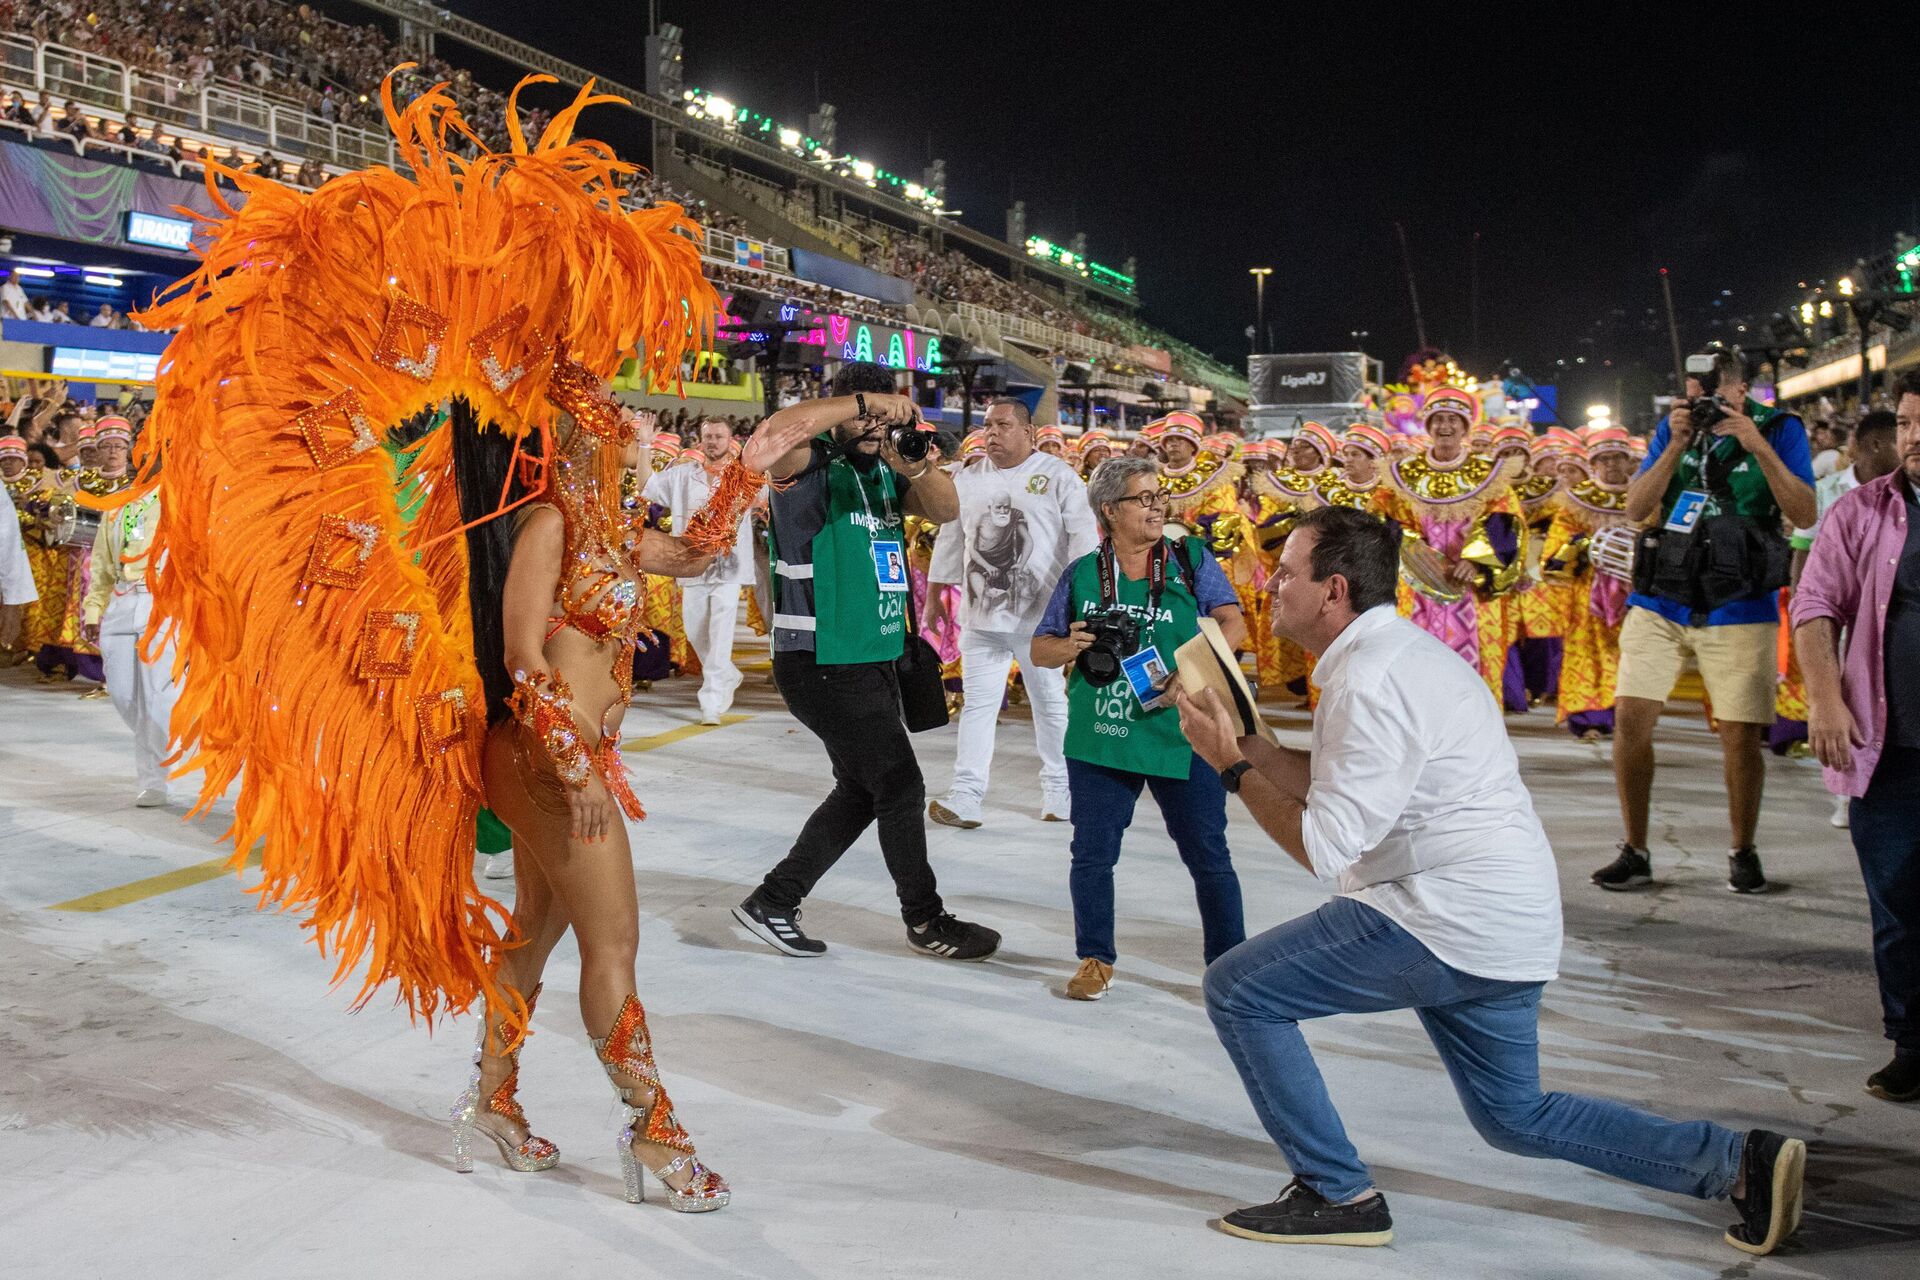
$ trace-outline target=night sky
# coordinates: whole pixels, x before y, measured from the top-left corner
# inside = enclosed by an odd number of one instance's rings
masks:
[[[1029,232],[1061,241],[1084,230],[1092,259],[1117,266],[1134,254],[1148,318],[1241,366],[1253,307],[1249,265],[1272,265],[1267,312],[1274,350],[1365,349],[1396,367],[1416,342],[1393,223],[1404,223],[1429,338],[1482,374],[1510,358],[1537,380],[1604,397],[1619,372],[1670,368],[1655,269],[1672,268],[1688,346],[1707,339],[1712,315],[1768,315],[1792,302],[1797,279],[1836,275],[1920,223],[1920,186],[1899,157],[1911,69],[1892,52],[1901,35],[1863,22],[1849,33],[1804,11],[1789,33],[1756,20],[1749,36],[1728,9],[1666,29],[1616,15],[1469,21],[1464,11],[1431,6],[1369,19],[1349,7],[1269,6],[1275,16],[1249,19],[1246,6],[1131,8],[1034,4],[767,6],[663,0],[661,16],[685,29],[687,81],[800,127],[818,94],[838,107],[840,148],[914,178],[931,155],[946,159],[950,201],[972,225],[1001,236],[1010,198],[1026,200]],[[642,82],[646,5],[448,0],[446,7],[634,85]],[[1478,336],[1470,309],[1472,246],[1479,232]]]

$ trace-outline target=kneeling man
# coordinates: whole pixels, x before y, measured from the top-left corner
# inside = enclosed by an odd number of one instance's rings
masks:
[[[1475,1129],[1504,1152],[1568,1160],[1639,1184],[1705,1199],[1730,1198],[1741,1216],[1724,1238],[1745,1253],[1768,1254],[1798,1226],[1805,1143],[1763,1129],[1741,1134],[1706,1121],[1671,1121],[1610,1101],[1540,1089],[1536,1024],[1542,989],[1556,974],[1563,929],[1555,864],[1496,705],[1471,666],[1394,610],[1399,530],[1357,509],[1326,507],[1304,516],[1285,545],[1272,588],[1273,630],[1318,656],[1314,677],[1322,692],[1307,753],[1244,737],[1217,697],[1180,698],[1182,726],[1193,746],[1289,855],[1339,894],[1321,909],[1242,943],[1209,966],[1204,984],[1208,1011],[1262,1121],[1296,1176],[1275,1202],[1230,1212],[1219,1224],[1230,1234],[1274,1242],[1379,1245],[1392,1239],[1388,1208],[1342,1126],[1298,1023],[1338,1013],[1414,1008],[1441,1056]]]

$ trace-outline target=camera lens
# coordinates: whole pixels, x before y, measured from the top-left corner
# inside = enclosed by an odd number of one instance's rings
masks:
[[[909,424],[892,428],[889,434],[894,448],[903,459],[910,462],[917,462],[927,457],[933,436],[918,429],[917,425]]]

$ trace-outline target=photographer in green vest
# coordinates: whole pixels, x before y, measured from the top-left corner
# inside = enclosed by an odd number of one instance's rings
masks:
[[[1241,892],[1226,840],[1226,779],[1194,754],[1180,730],[1177,710],[1161,703],[1156,692],[1175,668],[1174,651],[1197,634],[1200,615],[1212,616],[1235,652],[1245,646],[1248,633],[1237,596],[1215,558],[1195,539],[1165,537],[1167,499],[1155,461],[1127,456],[1102,463],[1089,481],[1088,498],[1103,533],[1100,548],[1068,565],[1035,632],[1031,656],[1041,667],[1068,667],[1068,724],[1065,742],[1073,833],[1070,884],[1080,965],[1065,993],[1073,999],[1097,1000],[1108,991],[1116,961],[1113,871],[1140,792],[1150,789],[1182,860],[1194,879],[1208,963],[1245,939]]]
[[[927,855],[924,781],[905,726],[896,663],[904,651],[911,581],[906,567],[904,516],[945,523],[959,516],[958,496],[911,398],[895,393],[896,373],[882,365],[848,362],[833,379],[833,396],[781,409],[770,421],[804,417],[818,434],[771,468],[770,533],[773,576],[773,675],[790,711],[826,747],[835,786],[805,823],[791,850],[732,915],[753,934],[787,956],[818,956],[827,945],[801,931],[799,904],[861,834],[876,823],[881,850],[899,899],[909,945],[923,953],[954,960],[983,961],[999,948],[999,933],[946,912]]]

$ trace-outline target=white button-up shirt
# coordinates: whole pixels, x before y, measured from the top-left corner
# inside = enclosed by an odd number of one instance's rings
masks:
[[[711,497],[716,481],[708,472],[703,460],[678,462],[651,476],[645,485],[644,497],[668,508],[672,519],[672,532],[676,535],[684,534],[690,521]],[[701,575],[679,579],[682,583],[715,586],[753,585],[756,575],[750,511],[741,515],[732,547],[718,555]]]
[[[1547,981],[1556,977],[1563,933],[1558,880],[1551,848],[1523,783],[1502,716],[1478,671],[1438,640],[1382,604],[1358,617],[1330,644],[1314,670],[1323,694],[1313,722],[1311,782],[1302,821],[1305,849],[1317,876],[1391,918],[1448,965],[1478,976],[1508,981]]]

